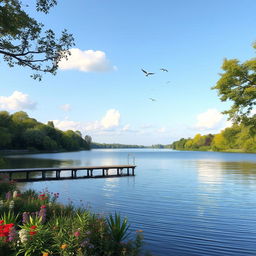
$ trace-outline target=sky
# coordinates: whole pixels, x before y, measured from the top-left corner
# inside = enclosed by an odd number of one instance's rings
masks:
[[[6,110],[12,113],[22,110],[43,123],[53,120],[56,127],[63,130],[80,130],[83,135],[91,135],[94,142],[149,145],[156,144],[168,144],[183,137],[193,137],[198,133],[202,134],[217,133],[231,124],[221,112],[229,108],[231,102],[221,102],[216,91],[211,89],[219,79],[224,58],[236,58],[242,61],[255,57],[255,50],[251,47],[256,38],[256,14],[256,0],[192,0],[131,0],[127,1],[113,0],[89,0],[61,1],[46,15],[33,10],[32,0],[27,0],[31,15],[45,24],[45,28],[52,28],[56,33],[66,28],[74,36],[76,45],[70,50],[72,54],[68,61],[61,61],[57,76],[45,75],[40,83],[30,78],[31,70],[19,67],[10,68],[0,56],[0,110]],[[156,73],[147,77],[140,69]],[[166,68],[168,72],[161,71],[160,68]]]

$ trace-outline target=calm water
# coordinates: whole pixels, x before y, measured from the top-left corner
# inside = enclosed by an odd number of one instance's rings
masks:
[[[32,188],[40,191],[47,187],[50,192],[61,192],[60,202],[68,203],[71,199],[76,206],[87,205],[97,212],[107,214],[116,210],[130,219],[132,233],[137,229],[144,230],[146,248],[151,250],[156,255],[162,256],[171,255],[179,256],[190,255],[256,255],[256,155],[249,154],[203,152],[183,152],[167,150],[98,150],[67,153],[39,154],[20,156],[13,156],[7,159],[8,168],[97,165],[126,164],[130,153],[130,164],[134,155],[137,165],[135,177],[82,180],[52,181],[22,184],[21,187]]]

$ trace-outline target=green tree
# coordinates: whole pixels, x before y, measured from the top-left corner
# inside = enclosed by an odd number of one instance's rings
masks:
[[[232,127],[229,127],[225,129],[222,133],[226,141],[227,146],[232,149],[239,148],[239,144],[237,140],[237,138],[239,134],[241,131],[241,126],[237,125],[233,125]]]
[[[63,30],[60,38],[56,38],[55,32],[51,29],[43,30],[44,25],[30,16],[26,10],[26,5],[22,4],[22,1],[18,0],[2,0],[0,3],[0,52],[3,56],[4,61],[6,61],[10,67],[17,65],[29,68],[37,72],[32,75],[32,78],[41,80],[42,73],[47,73],[56,74],[59,62],[62,58],[66,58],[70,55],[69,48],[74,45],[74,40],[72,35],[65,30]],[[37,0],[35,8],[39,12],[48,13],[50,8],[57,4],[57,0]]]
[[[221,151],[226,149],[228,148],[227,146],[227,142],[224,136],[223,135],[222,131],[220,134],[216,134],[213,139],[212,144],[212,146],[213,150],[217,151]]]
[[[53,128],[55,127],[54,124],[54,122],[52,121],[48,121],[47,125]]]
[[[213,88],[217,90],[220,97],[221,101],[231,101],[233,104],[230,109],[222,112],[229,115],[229,119],[236,123],[244,123],[248,125],[250,124],[256,127],[256,115],[252,111],[256,104],[256,58],[253,58],[242,63],[236,59],[225,59],[223,63],[222,68],[224,72],[219,76],[221,76],[217,83]],[[256,49],[256,43],[252,46]]]
[[[11,118],[8,112],[6,111],[0,111],[0,127],[7,127],[9,126],[11,122]]]
[[[84,139],[87,144],[88,148],[90,148],[92,143],[92,137],[88,135],[87,134],[84,138]]]
[[[0,149],[5,149],[9,147],[10,147],[12,139],[12,137],[10,133],[9,133],[7,128],[0,127]]]

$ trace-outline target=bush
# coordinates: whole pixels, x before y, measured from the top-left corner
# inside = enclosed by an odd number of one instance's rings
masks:
[[[94,214],[85,209],[81,208],[76,209],[71,205],[62,205],[57,203],[58,193],[49,193],[47,190],[39,193],[29,189],[22,194],[14,190],[14,185],[9,187],[3,182],[0,187],[4,194],[0,197],[0,255],[41,256],[66,256],[70,255],[79,256],[85,255],[102,256],[116,256],[127,255],[132,256],[141,255],[142,241],[143,237],[141,232],[137,232],[134,240],[129,239],[130,235],[128,222],[126,218],[122,219],[118,213],[113,216],[106,217]],[[7,192],[6,188],[11,188],[13,189]]]

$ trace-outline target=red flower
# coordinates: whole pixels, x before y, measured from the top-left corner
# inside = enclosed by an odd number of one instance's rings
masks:
[[[37,227],[38,226],[34,225],[29,228],[31,229],[36,229]]]
[[[46,208],[46,205],[42,205],[41,208],[41,209]]]
[[[13,223],[7,224],[3,224],[3,222],[1,219],[0,232],[0,237],[8,237],[10,232],[10,230],[14,225]],[[7,239],[6,242],[8,241]]]

